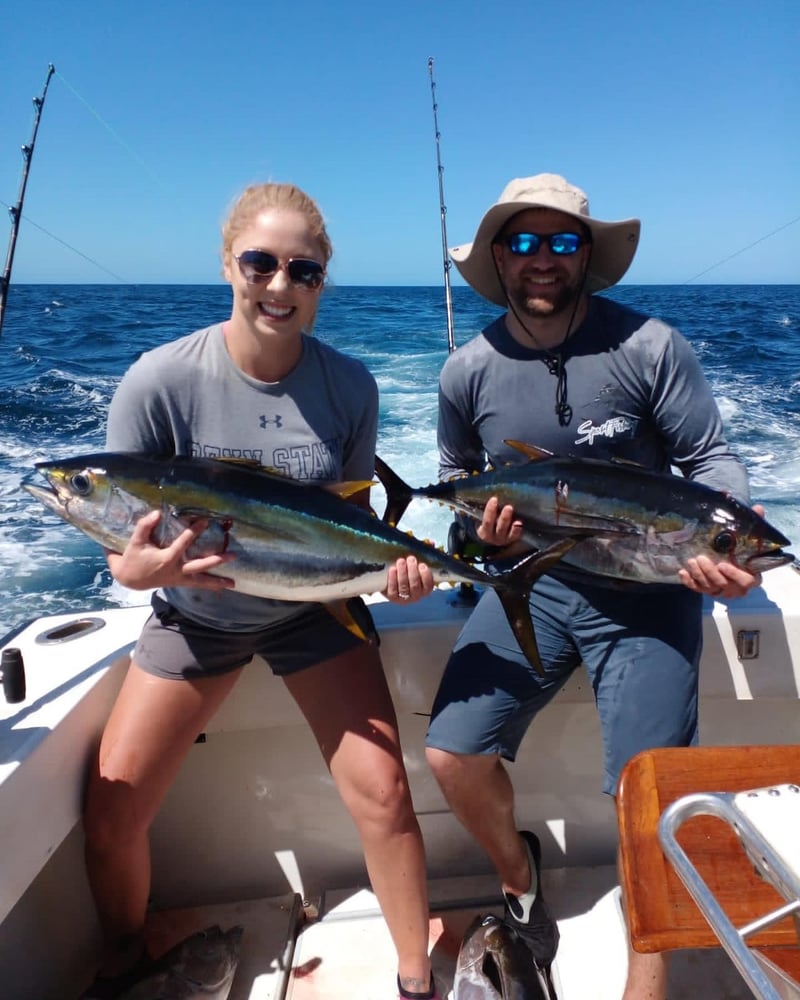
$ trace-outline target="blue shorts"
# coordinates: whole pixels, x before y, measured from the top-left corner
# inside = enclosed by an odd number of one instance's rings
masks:
[[[698,669],[702,645],[702,597],[682,587],[614,588],[546,576],[537,581],[531,599],[531,615],[546,677],[541,677],[528,662],[514,638],[495,591],[487,589],[462,630],[449,659],[434,702],[426,745],[459,754],[498,754],[513,762],[524,734],[536,714],[556,695],[572,672],[583,662],[595,695],[604,742],[604,791],[614,795],[622,767],[637,752],[655,747],[692,745],[697,742]]]
[[[145,623],[133,654],[133,661],[146,672],[169,679],[185,679],[224,674],[241,668],[258,653],[268,662],[273,674],[281,676],[291,674],[332,658],[360,645],[363,641],[337,621],[322,604],[306,605],[298,614],[256,631],[226,631],[199,624],[181,613],[159,595],[152,596],[153,613]],[[350,610],[367,635],[378,641],[368,608],[360,599],[356,599]]]

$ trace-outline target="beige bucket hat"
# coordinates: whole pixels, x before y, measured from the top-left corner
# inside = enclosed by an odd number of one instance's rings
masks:
[[[496,271],[491,247],[492,241],[508,220],[516,214],[530,208],[550,208],[573,216],[591,231],[593,243],[586,288],[591,292],[612,286],[620,280],[630,266],[638,244],[641,220],[631,219],[614,222],[604,222],[590,217],[588,199],[585,193],[558,175],[545,173],[530,177],[514,179],[507,184],[497,201],[483,216],[472,243],[450,248],[449,253],[462,276],[480,295],[501,306],[507,305],[507,300]]]

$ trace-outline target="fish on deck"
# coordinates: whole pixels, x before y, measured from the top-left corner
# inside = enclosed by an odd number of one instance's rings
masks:
[[[231,990],[239,960],[243,926],[237,925],[226,931],[215,925],[188,936],[155,961],[153,970],[122,994],[120,1000],[227,1000]]]
[[[511,505],[523,526],[523,540],[541,553],[558,551],[565,539],[574,538],[575,544],[562,552],[564,563],[603,576],[642,583],[679,583],[678,572],[689,558],[705,555],[716,562],[726,559],[755,574],[792,562],[794,556],[781,550],[791,542],[751,508],[727,494],[699,482],[674,475],[652,472],[632,463],[557,456],[520,442],[508,441],[530,460],[525,463],[416,488],[409,486],[378,458],[376,470],[388,496],[384,519],[396,525],[415,496],[440,502],[480,522],[487,500],[496,496],[502,505]]]
[[[464,935],[458,954],[452,994],[453,1000],[546,1000],[555,995],[548,974],[537,969],[527,945],[514,928],[496,916],[479,916],[470,925]]]
[[[508,572],[492,575],[388,524],[344,498],[371,485],[370,481],[324,486],[294,480],[250,464],[186,457],[161,458],[136,454],[101,453],[36,464],[50,488],[24,483],[24,488],[44,505],[110,551],[123,551],[139,518],[156,509],[162,516],[152,535],[154,543],[165,547],[198,518],[209,524],[187,551],[187,558],[231,552],[236,558],[209,572],[233,579],[239,592],[278,600],[323,602],[338,619],[357,630],[344,603],[351,598],[386,588],[389,570],[398,558],[412,555],[429,566],[436,583],[468,583],[495,588],[515,636],[534,668],[542,671],[528,603],[532,585],[562,552],[529,555]],[[575,543],[565,539],[564,549]]]

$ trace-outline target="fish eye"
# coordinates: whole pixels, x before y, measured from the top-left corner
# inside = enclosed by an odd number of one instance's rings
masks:
[[[92,484],[90,475],[84,471],[73,475],[70,480],[70,484],[75,493],[81,496],[88,496],[92,491]]]
[[[724,530],[719,532],[713,541],[712,546],[713,550],[720,554],[729,554],[735,551],[736,545],[736,536],[731,530]]]

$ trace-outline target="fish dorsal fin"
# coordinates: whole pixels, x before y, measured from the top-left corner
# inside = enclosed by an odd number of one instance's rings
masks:
[[[359,480],[355,481],[345,481],[334,483],[317,483],[309,480],[308,485],[317,485],[331,493],[345,499],[357,493],[370,489],[378,484],[373,480]],[[236,457],[222,457],[214,460],[228,464],[240,466],[302,484],[307,481],[295,479],[283,470],[261,464],[251,459]]]
[[[553,453],[545,449],[526,443],[511,439],[505,439],[505,443],[519,451],[531,461],[539,461],[553,457]]]
[[[345,481],[336,483],[322,484],[322,488],[331,493],[344,499],[346,499],[357,493],[370,489],[378,484],[373,480],[359,480],[355,481]]]
[[[212,460],[222,463],[250,468],[256,471],[264,472],[274,476],[280,476],[284,478],[291,478],[286,473],[279,469],[264,465],[253,459],[240,457],[220,456]]]

